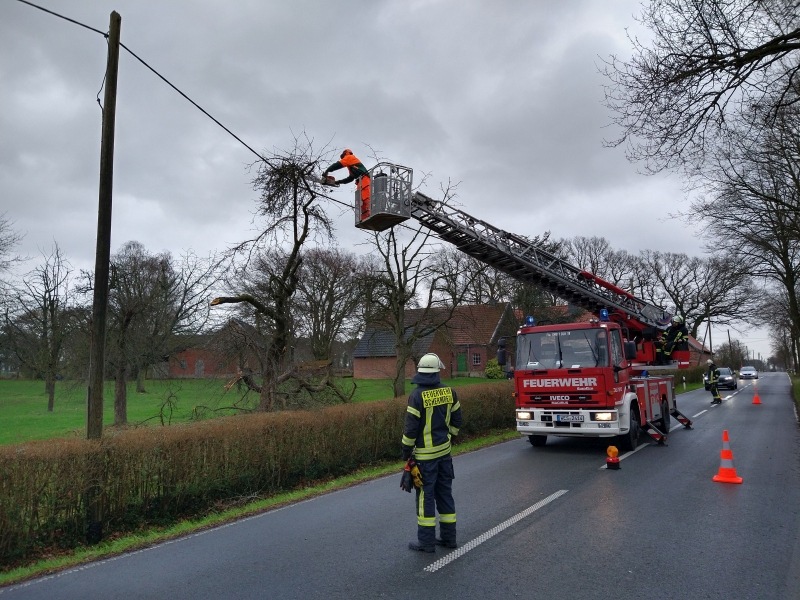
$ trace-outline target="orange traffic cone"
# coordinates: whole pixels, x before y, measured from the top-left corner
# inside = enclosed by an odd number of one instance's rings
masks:
[[[728,430],[723,430],[723,448],[721,452],[721,463],[717,474],[711,480],[718,482],[740,484],[744,481],[742,477],[737,476],[735,468],[733,464],[733,455],[729,445],[729,441]]]
[[[753,399],[752,404],[756,405],[760,405],[761,401],[758,392],[757,387],[755,387],[754,390],[754,395]]]

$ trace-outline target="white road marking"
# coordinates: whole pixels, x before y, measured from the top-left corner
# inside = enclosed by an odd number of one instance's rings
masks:
[[[559,490],[493,528],[477,537],[438,560],[425,567],[423,570],[427,572],[432,573],[442,568],[507,528],[528,516],[566,493],[569,490]]]

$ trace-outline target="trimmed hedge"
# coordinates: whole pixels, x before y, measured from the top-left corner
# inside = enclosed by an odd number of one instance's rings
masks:
[[[363,466],[399,459],[406,398],[385,401],[342,405],[317,410],[243,415],[181,425],[110,432],[101,440],[50,440],[0,448],[0,565],[26,558],[46,548],[72,548],[84,544],[88,525],[89,494],[97,498],[105,537],[208,512],[216,503],[242,497],[266,496],[303,486],[306,482],[343,475]],[[511,381],[456,388],[465,415],[460,440],[496,429],[514,427],[514,410]]]

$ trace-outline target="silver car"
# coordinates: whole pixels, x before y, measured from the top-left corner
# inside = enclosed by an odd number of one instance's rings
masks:
[[[758,372],[756,368],[752,366],[745,366],[740,369],[739,376],[740,379],[758,379]]]

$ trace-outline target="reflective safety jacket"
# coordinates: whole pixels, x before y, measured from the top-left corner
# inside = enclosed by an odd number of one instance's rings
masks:
[[[345,184],[368,174],[368,171],[358,158],[351,154],[350,154],[343,157],[341,160],[334,163],[327,168],[324,172],[324,174],[344,168],[348,169],[349,176],[339,181],[340,184]]]
[[[715,364],[711,364],[707,372],[707,381],[709,385],[713,385],[717,384],[720,376],[719,371]]]
[[[462,415],[456,393],[451,387],[440,387],[438,374],[423,374],[427,375],[435,375],[436,383],[432,385],[420,384],[409,396],[405,420],[404,434],[402,440],[404,446],[415,447],[414,454],[415,458],[420,461],[430,460],[447,456],[451,450],[451,436],[457,435],[462,423]],[[422,374],[418,374],[413,381],[417,382]]]
[[[671,354],[673,350],[684,350],[688,349],[688,330],[684,324],[677,325],[672,324],[664,334],[664,354]]]

